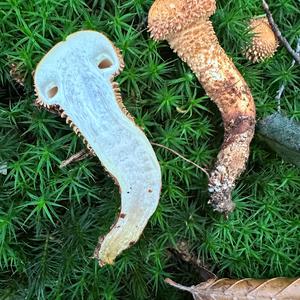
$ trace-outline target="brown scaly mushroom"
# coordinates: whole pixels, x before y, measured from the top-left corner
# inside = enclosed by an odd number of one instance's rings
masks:
[[[263,17],[264,18],[255,18],[251,19],[249,26],[250,30],[254,35],[250,44],[247,48],[245,52],[245,57],[249,60],[254,63],[262,61],[273,56],[277,50],[279,45],[278,40],[267,18]]]
[[[167,40],[172,48],[184,62],[188,64],[196,75],[206,92],[218,107],[222,115],[225,129],[224,141],[215,166],[210,175],[209,181],[210,201],[215,210],[227,214],[233,210],[235,206],[231,199],[231,193],[235,185],[236,180],[245,168],[249,155],[249,146],[254,134],[256,112],[252,95],[244,79],[231,60],[220,46],[209,17],[216,11],[216,0],[156,0],[150,10],[148,19],[151,36],[156,40]]]

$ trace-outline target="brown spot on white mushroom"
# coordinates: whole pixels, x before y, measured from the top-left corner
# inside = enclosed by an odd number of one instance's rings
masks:
[[[225,131],[224,141],[215,166],[211,173],[209,181],[209,190],[211,194],[210,202],[216,210],[227,214],[235,208],[234,204],[231,199],[231,193],[235,185],[236,180],[245,168],[249,155],[249,146],[254,134],[256,111],[252,95],[244,79],[231,60],[219,44],[209,17],[216,11],[216,0],[156,0],[150,10],[148,19],[151,36],[156,40],[167,40],[172,48],[184,62],[188,64],[196,75],[208,95],[217,105],[222,115]]]

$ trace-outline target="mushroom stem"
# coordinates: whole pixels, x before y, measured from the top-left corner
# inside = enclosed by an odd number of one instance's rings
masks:
[[[214,31],[212,24],[207,17],[195,18],[195,11],[191,18],[194,18],[192,23],[188,20],[168,33],[162,36],[154,24],[155,19],[150,10],[149,23],[149,27],[153,37],[157,39],[165,38],[169,43],[171,47],[178,55],[192,69],[208,95],[215,103],[221,112],[225,131],[224,141],[215,166],[210,175],[209,182],[209,191],[211,194],[210,202],[215,210],[227,214],[233,210],[235,206],[231,198],[231,193],[235,185],[235,181],[245,168],[245,165],[249,156],[249,146],[254,134],[255,124],[255,105],[250,90],[242,76],[220,45]],[[202,1],[195,1],[199,4]]]

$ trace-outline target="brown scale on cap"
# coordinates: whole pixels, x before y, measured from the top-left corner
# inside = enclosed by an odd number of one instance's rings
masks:
[[[253,62],[253,63],[262,61],[273,56],[276,51],[279,45],[278,40],[269,23],[267,17],[262,17],[264,18],[252,19],[249,26],[251,31],[254,35],[252,39],[251,43],[245,52],[245,57],[249,60]]]
[[[172,48],[183,61],[187,63],[196,75],[208,95],[217,105],[222,115],[225,129],[224,141],[215,166],[210,175],[209,186],[211,197],[210,202],[215,210],[227,214],[233,210],[235,206],[231,199],[231,193],[235,185],[236,180],[245,168],[249,155],[249,146],[254,134],[256,112],[252,95],[244,79],[220,45],[208,17],[214,13],[216,6],[216,0],[156,0],[150,10],[148,19],[151,36],[157,40],[167,40]]]
[[[162,40],[167,38],[171,34],[179,31],[185,26],[193,23],[200,18],[204,18],[208,17],[213,14],[216,8],[215,1],[206,1],[184,0],[175,0],[171,1],[161,0],[156,0],[154,4],[151,8],[149,15],[149,28],[150,28],[152,37],[158,40]]]

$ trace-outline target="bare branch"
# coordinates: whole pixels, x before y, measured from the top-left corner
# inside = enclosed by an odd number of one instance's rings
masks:
[[[84,149],[79,152],[73,155],[69,158],[61,163],[59,167],[62,168],[63,168],[70,164],[74,162],[76,162],[80,161],[84,159],[90,155],[90,151],[89,153],[86,149]]]
[[[300,64],[300,56],[293,49],[285,37],[284,37],[279,29],[278,25],[275,22],[271,13],[268,5],[266,1],[264,0],[262,0],[262,4],[265,11],[270,24],[271,24],[272,27],[274,32],[277,37],[281,42],[287,50],[293,57],[295,61],[299,64]]]
[[[280,112],[281,112],[281,99],[286,87],[287,86],[283,83],[280,87],[275,98],[277,102],[277,111]],[[300,56],[300,39],[299,37],[297,44],[296,52],[298,56],[299,54]],[[296,61],[293,59],[291,67],[293,67],[294,66]]]
[[[151,142],[152,145],[165,149],[179,157],[185,161],[191,164],[202,171],[209,177],[209,175],[207,171],[203,168],[197,164],[190,160],[186,158],[174,150],[167,147],[163,145],[157,143]]]

